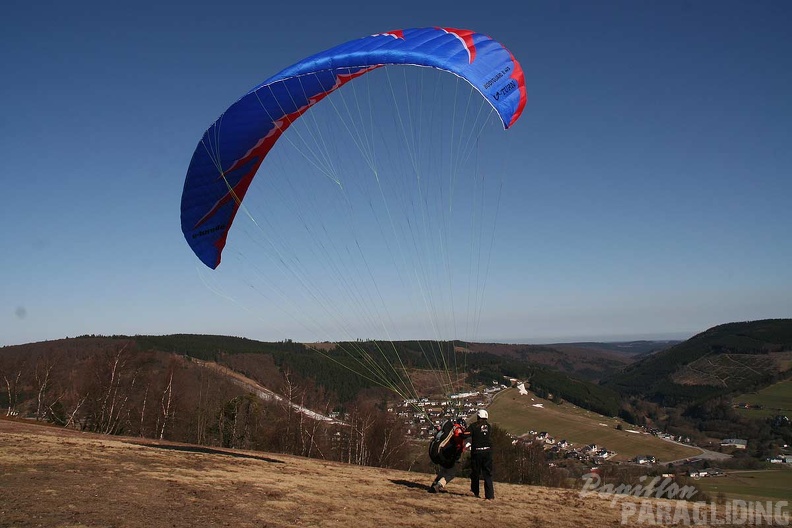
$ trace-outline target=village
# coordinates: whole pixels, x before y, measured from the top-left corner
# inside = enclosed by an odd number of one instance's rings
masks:
[[[470,417],[480,408],[487,407],[494,397],[509,386],[502,383],[493,382],[491,386],[478,391],[461,392],[442,399],[425,397],[404,400],[400,403],[390,407],[388,411],[396,415],[407,428],[407,434],[416,440],[432,438],[436,431],[436,425],[461,416]],[[546,431],[531,430],[524,434],[513,437],[512,443],[526,445],[539,443],[543,446],[551,467],[564,460],[572,460],[595,467],[608,461],[612,462],[618,453],[604,446],[593,443],[577,445],[564,439],[558,439]],[[647,434],[672,442],[691,444],[690,437],[675,436],[655,428],[641,429]],[[691,468],[689,476],[695,478],[723,476],[724,472],[717,468],[712,467],[699,470]],[[720,447],[735,450],[742,450],[746,448],[747,440],[728,437],[720,442]],[[649,466],[658,464],[657,457],[648,454],[633,457],[629,461],[616,462]],[[773,463],[788,464],[792,463],[792,456],[782,455],[766,461]],[[515,387],[523,394],[528,394],[524,384],[512,378],[510,386]],[[690,459],[685,462],[695,464],[698,459]]]
[[[447,399],[432,399],[425,397],[414,399],[405,399],[396,407],[389,407],[388,412],[396,414],[408,428],[407,432],[408,436],[418,439],[423,438],[429,438],[435,434],[436,430],[434,424],[440,424],[448,420],[452,420],[460,416],[467,417],[473,415],[477,409],[486,407],[495,395],[508,387],[503,384],[494,383],[491,387],[478,391],[464,392],[450,395]]]
[[[403,400],[397,407],[389,407],[388,411],[397,415],[407,427],[407,434],[416,439],[429,439],[436,433],[435,425],[460,416],[468,417],[474,414],[476,410],[487,406],[495,395],[509,387],[502,383],[493,383],[493,385],[482,390],[453,394],[445,399],[431,399],[427,397]],[[537,442],[542,443],[549,459],[574,459],[587,464],[599,464],[614,457],[618,453],[593,443],[581,446],[575,445],[563,439],[558,440],[545,431],[532,431],[512,439],[514,444],[529,444]],[[654,457],[648,455],[643,457],[638,457],[633,461],[640,464],[657,463]],[[527,394],[524,384],[516,380],[509,380],[522,393]]]

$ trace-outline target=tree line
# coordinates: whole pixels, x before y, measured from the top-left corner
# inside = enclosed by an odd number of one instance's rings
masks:
[[[343,424],[315,420],[295,409],[294,404],[328,413],[338,404],[334,396],[311,380],[288,370],[282,370],[276,391],[283,395],[283,400],[265,401],[214,371],[198,366],[187,357],[168,352],[140,349],[133,339],[79,338],[56,344],[7,348],[0,353],[0,381],[3,389],[0,402],[6,416],[32,419],[82,431],[113,435],[134,436],[202,445],[255,450],[298,455],[372,466],[406,466],[408,445],[402,427],[385,412],[365,401],[351,401],[346,404]]]

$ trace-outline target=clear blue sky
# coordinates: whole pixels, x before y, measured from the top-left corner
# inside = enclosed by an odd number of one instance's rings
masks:
[[[509,133],[518,173],[506,181],[480,338],[501,341],[547,341],[586,338],[687,336],[722,322],[792,316],[792,3],[784,1],[554,2],[341,2],[131,2],[33,2],[10,0],[0,16],[0,180],[4,204],[0,211],[0,346],[89,334],[219,333],[269,340],[292,338],[290,327],[266,323],[206,288],[197,274],[198,263],[180,233],[179,206],[185,171],[202,131],[234,100],[267,77],[307,55],[360,36],[403,27],[440,26],[470,28],[503,42],[523,65],[530,99],[522,119]]]

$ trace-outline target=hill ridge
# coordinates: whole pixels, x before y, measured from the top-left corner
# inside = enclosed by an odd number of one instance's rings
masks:
[[[672,405],[676,402],[699,401],[725,394],[755,390],[792,375],[792,319],[768,319],[755,321],[728,323],[715,326],[663,351],[648,356],[624,368],[622,372],[611,377],[603,384],[625,394],[640,395]]]

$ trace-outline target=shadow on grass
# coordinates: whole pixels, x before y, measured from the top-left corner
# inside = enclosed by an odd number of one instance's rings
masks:
[[[429,485],[407,480],[399,479],[390,479],[391,483],[412,489],[416,489],[424,491],[429,491],[430,487]],[[439,493],[442,495],[461,497],[473,496],[470,492],[455,490],[444,489]]]
[[[239,458],[259,460],[271,463],[277,463],[282,464],[286,462],[262,456],[236,452],[220,449],[202,446],[186,445],[157,444],[149,443],[140,443],[136,445],[158,449],[195,453],[211,454],[218,455],[223,455],[235,458]]]
[[[390,479],[391,484],[392,483],[412,489],[420,489],[425,491],[429,489],[428,485],[411,481],[399,479]]]

